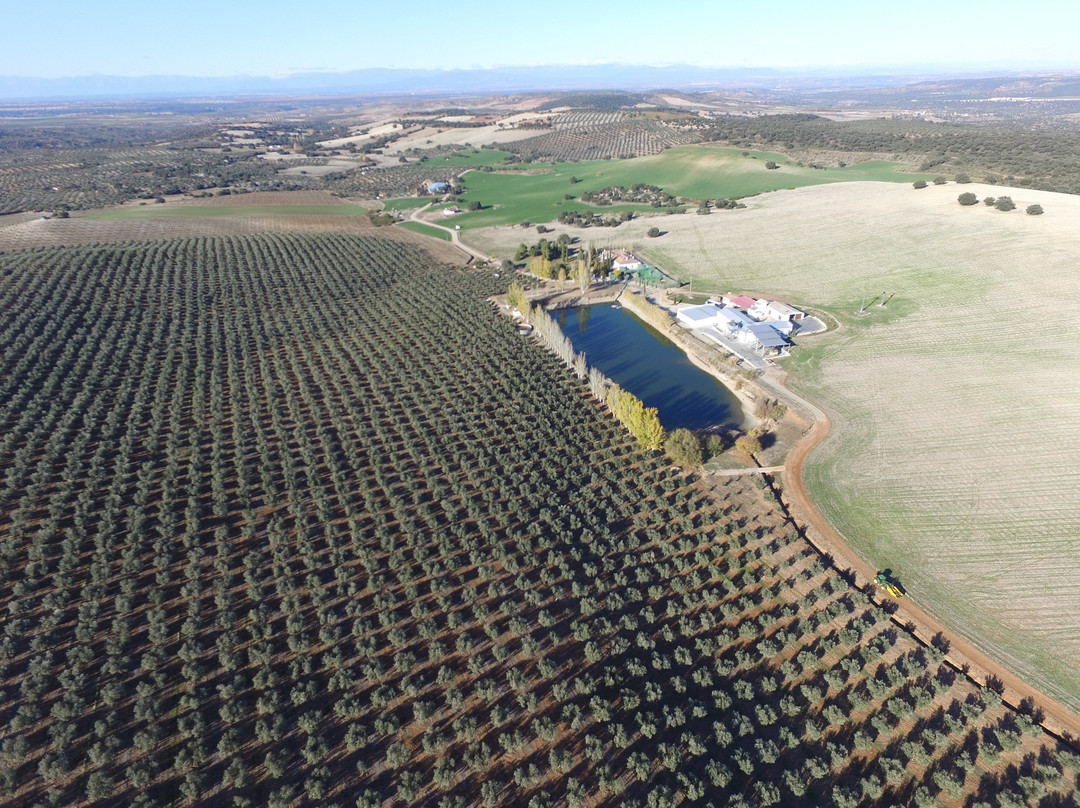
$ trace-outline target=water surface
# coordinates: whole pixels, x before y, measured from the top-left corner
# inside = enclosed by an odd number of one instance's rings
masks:
[[[554,312],[564,332],[573,344],[576,351],[585,353],[589,365],[597,368],[610,378],[642,400],[647,407],[656,407],[664,429],[686,428],[700,430],[727,425],[738,426],[743,422],[743,413],[738,400],[730,390],[712,376],[694,365],[682,350],[671,341],[626,310],[612,308],[609,303]]]

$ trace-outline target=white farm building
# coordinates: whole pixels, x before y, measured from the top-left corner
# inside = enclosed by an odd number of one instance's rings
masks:
[[[759,320],[766,320],[784,322],[796,322],[806,317],[805,313],[785,303],[778,301],[770,301],[763,299],[759,299],[748,310],[749,314]]]
[[[718,321],[718,314],[723,310],[711,305],[698,305],[700,306],[682,307],[676,313],[676,319],[687,328],[699,328],[716,325]]]
[[[708,336],[729,340],[763,354],[781,352],[788,343],[788,337],[795,329],[790,321],[759,322],[738,308],[707,305],[681,307],[676,313],[676,320],[686,328],[702,331]]]

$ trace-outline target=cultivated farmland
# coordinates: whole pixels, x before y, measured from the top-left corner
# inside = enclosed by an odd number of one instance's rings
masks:
[[[1080,288],[1077,284],[1080,238],[1073,224],[1080,215],[1080,198],[1035,191],[976,185],[925,188],[869,184],[808,188],[748,200],[752,209],[709,216],[672,216],[662,220],[667,236],[645,239],[646,221],[620,226],[620,240],[700,288],[780,295],[797,304],[826,308],[844,323],[841,332],[805,340],[790,364],[793,384],[829,412],[834,429],[827,442],[810,456],[806,480],[820,508],[856,550],[873,563],[900,571],[914,598],[980,646],[1075,709],[1080,705],[1080,588],[1076,538],[1080,515],[1080,471],[1073,454],[1080,440],[1080,382],[1072,359],[1080,332]],[[469,235],[476,246],[497,255],[511,255],[521,236],[508,229]],[[956,204],[959,190],[994,196],[1011,194],[1019,209],[1011,213]],[[1025,216],[1021,211],[1036,202],[1047,211],[1043,216]],[[868,311],[856,317],[866,292]],[[882,290],[889,300],[884,309],[877,305]]]
[[[0,469],[0,606],[8,616],[0,646],[0,802],[11,805],[193,805],[664,806],[707,800],[729,805],[898,804],[964,806],[976,795],[1006,805],[1073,799],[1080,756],[950,668],[938,647],[923,647],[818,556],[776,506],[774,490],[734,479],[714,488],[692,483],[638,449],[565,367],[496,314],[483,296],[504,290],[489,274],[434,267],[423,253],[381,240],[341,236],[274,235],[28,251],[0,256]]]
[[[535,223],[555,221],[560,213],[567,210],[595,211],[607,214],[623,210],[650,211],[650,206],[592,207],[575,198],[568,200],[563,195],[577,196],[588,191],[598,191],[611,186],[631,187],[640,183],[658,186],[670,194],[695,199],[710,199],[740,197],[791,187],[865,180],[869,179],[908,183],[918,178],[931,179],[930,175],[913,175],[898,173],[896,164],[877,161],[830,170],[784,165],[776,170],[766,170],[765,163],[784,161],[784,155],[750,151],[745,156],[737,150],[693,146],[670,149],[661,154],[626,160],[593,160],[579,163],[530,166],[530,172],[470,172],[462,178],[469,191],[462,199],[479,201],[490,209],[457,217],[454,221],[465,229],[518,223],[525,220]]]

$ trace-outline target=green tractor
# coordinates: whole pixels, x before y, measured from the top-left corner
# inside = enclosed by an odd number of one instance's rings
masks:
[[[892,574],[891,570],[878,571],[873,581],[880,587],[884,589],[895,598],[899,598],[904,597],[905,593],[899,582]]]

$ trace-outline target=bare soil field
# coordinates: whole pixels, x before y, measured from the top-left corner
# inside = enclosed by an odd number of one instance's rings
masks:
[[[535,137],[538,133],[536,129],[523,129],[507,128],[494,124],[481,127],[456,127],[443,129],[425,128],[390,144],[384,149],[384,153],[395,155],[413,148],[425,149],[441,146],[460,144],[467,144],[474,147],[491,144],[502,144]]]
[[[909,186],[855,183],[765,194],[748,200],[748,210],[642,219],[605,232],[567,229],[575,237],[632,247],[665,269],[704,288],[780,296],[799,305],[822,308],[839,318],[842,329],[807,340],[785,364],[793,373],[792,386],[819,404],[831,417],[834,430],[806,462],[806,484],[818,505],[847,543],[874,567],[890,567],[901,577],[912,599],[976,645],[1075,710],[1080,704],[1080,651],[1077,528],[1080,523],[1080,469],[1072,449],[1080,440],[1080,379],[1072,359],[1080,328],[1080,235],[1074,224],[1080,214],[1080,197],[993,186],[951,184],[916,190]],[[494,255],[508,255],[526,237],[520,227],[468,233],[469,242]],[[960,207],[955,200],[961,191],[1013,198],[1019,209],[1006,213],[984,206]],[[1043,216],[1024,216],[1023,209],[1037,202],[1047,211]],[[644,231],[658,223],[666,235],[649,240]]]

